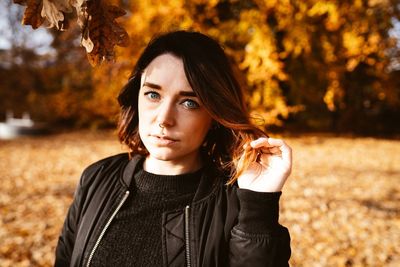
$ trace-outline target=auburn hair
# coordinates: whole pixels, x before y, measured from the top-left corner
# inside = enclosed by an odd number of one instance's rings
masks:
[[[251,123],[249,115],[244,99],[243,92],[234,74],[233,70],[223,49],[218,43],[210,37],[198,32],[176,31],[158,35],[151,40],[140,56],[127,83],[122,89],[118,97],[118,101],[121,108],[118,126],[118,135],[121,142],[129,147],[130,155],[139,154],[148,155],[147,151],[139,136],[138,127],[138,98],[141,76],[146,67],[158,56],[169,53],[183,60],[184,69],[187,79],[192,88],[213,120],[213,124],[209,131],[201,148],[211,159],[217,167],[230,173],[228,184],[233,184],[236,180],[257,156],[257,152],[252,149],[245,149],[244,145],[256,138],[266,135],[263,131]]]

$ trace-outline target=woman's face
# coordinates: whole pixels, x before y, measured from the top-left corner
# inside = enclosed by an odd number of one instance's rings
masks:
[[[191,88],[185,74],[182,60],[170,54],[164,54],[155,58],[147,67],[144,71],[141,77],[141,84],[138,101],[139,133],[141,139],[149,153],[148,159],[167,162],[177,165],[194,164],[192,163],[199,160],[199,148],[202,144],[211,125],[212,120],[209,114]]]

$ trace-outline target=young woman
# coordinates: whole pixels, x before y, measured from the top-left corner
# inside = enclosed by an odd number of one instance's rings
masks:
[[[69,210],[57,245],[55,266],[287,266],[290,255],[290,238],[287,229],[278,223],[279,201],[281,190],[291,170],[291,149],[282,140],[270,138],[262,131],[251,124],[241,90],[223,50],[216,41],[198,32],[176,31],[159,36],[151,41],[140,57],[130,79],[121,92],[118,99],[121,106],[119,129],[119,139],[130,148],[130,153],[113,156],[95,163],[85,169],[78,185],[73,202]]]

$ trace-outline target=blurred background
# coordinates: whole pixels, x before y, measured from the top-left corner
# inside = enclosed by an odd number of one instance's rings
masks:
[[[0,266],[52,266],[54,249],[62,223],[81,172],[85,166],[103,157],[126,151],[118,142],[114,130],[118,113],[117,94],[128,78],[138,56],[152,36],[158,32],[180,29],[198,30],[215,38],[221,43],[235,66],[238,77],[246,93],[246,101],[255,118],[263,118],[267,133],[285,138],[294,150],[294,171],[286,186],[281,205],[281,223],[289,228],[292,238],[292,266],[400,266],[400,140],[400,0],[301,1],[213,0],[165,0],[139,1],[116,0],[102,1],[122,7],[127,13],[117,20],[129,35],[129,46],[115,48],[113,61],[92,68],[81,42],[81,30],[73,18],[65,31],[42,27],[33,30],[31,26],[20,25],[26,8],[7,0],[1,0],[0,8]],[[35,137],[28,136],[30,128]]]

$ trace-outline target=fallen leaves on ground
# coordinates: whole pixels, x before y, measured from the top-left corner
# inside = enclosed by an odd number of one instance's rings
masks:
[[[288,227],[291,234],[292,255],[291,266],[400,266],[400,189],[398,185],[400,178],[400,141],[369,138],[354,138],[318,136],[284,138],[292,146],[294,153],[294,170],[285,187],[281,202],[280,222]],[[68,207],[71,202],[75,186],[84,167],[101,158],[125,151],[112,132],[75,132],[42,137],[17,139],[10,141],[0,141],[0,177],[1,181],[0,194],[0,266],[52,266],[54,261],[54,251],[58,236]]]

